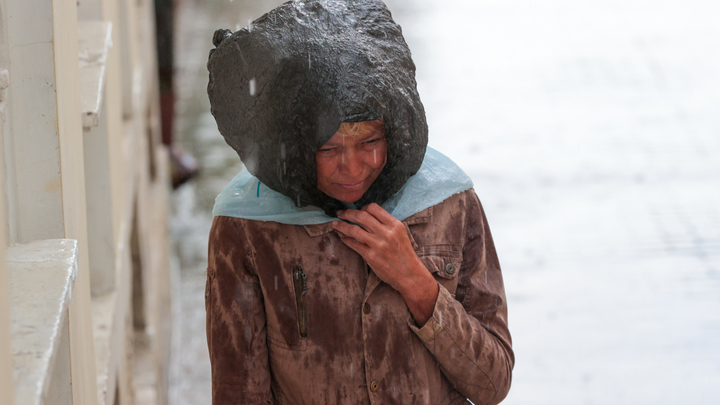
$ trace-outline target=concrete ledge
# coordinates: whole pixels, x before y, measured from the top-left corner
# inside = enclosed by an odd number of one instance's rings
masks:
[[[73,286],[77,273],[78,245],[76,240],[66,239],[37,241],[8,247],[7,254],[7,266],[10,290],[10,315],[12,338],[11,344],[14,362],[14,372],[16,380],[15,403],[19,404],[36,405],[54,402],[46,400],[54,398],[53,385],[53,373],[56,357],[67,358],[70,347],[61,348],[61,340],[67,345],[67,321],[68,307],[72,297]],[[71,390],[69,386],[59,389]],[[65,349],[68,353],[57,353]]]
[[[78,21],[78,28],[81,98],[81,106],[83,127],[87,129],[98,126],[100,113],[102,105],[102,98],[105,81],[106,67],[109,50],[112,45],[112,23],[108,21]]]

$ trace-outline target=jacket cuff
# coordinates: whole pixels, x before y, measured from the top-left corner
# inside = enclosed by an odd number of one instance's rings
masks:
[[[413,331],[423,342],[431,342],[435,337],[443,328],[443,319],[442,315],[448,304],[453,298],[447,289],[438,283],[439,289],[438,296],[433,311],[432,317],[427,321],[423,327],[419,328],[416,325],[412,317],[412,315],[408,321],[408,325]]]

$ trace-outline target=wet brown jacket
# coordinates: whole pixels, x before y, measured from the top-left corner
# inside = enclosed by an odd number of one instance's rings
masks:
[[[418,255],[441,286],[432,318],[418,329],[401,295],[377,277],[359,255],[342,243],[330,224],[302,226],[216,216],[211,230],[206,298],[208,342],[212,366],[213,404],[466,404],[466,397],[476,404],[498,404],[509,390],[514,359],[507,323],[507,307],[499,263],[484,213],[473,189],[454,196],[403,221]]]

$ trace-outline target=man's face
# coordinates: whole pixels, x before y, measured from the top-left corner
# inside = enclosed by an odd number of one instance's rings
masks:
[[[387,142],[382,127],[367,125],[362,126],[360,131],[351,135],[347,134],[344,130],[345,124],[316,152],[316,157],[318,180],[318,188],[329,196],[341,201],[351,203],[358,201],[377,178],[385,165],[387,153]]]

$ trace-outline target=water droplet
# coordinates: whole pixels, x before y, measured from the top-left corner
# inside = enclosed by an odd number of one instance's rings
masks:
[[[249,81],[249,92],[251,96],[254,96],[256,91],[256,83],[255,78],[254,78]]]
[[[278,281],[277,274],[274,278],[274,285],[276,292],[278,289]]]
[[[286,153],[286,147],[284,143],[281,143],[280,148],[280,153],[281,159],[285,159]]]
[[[253,27],[252,20],[250,19],[248,19],[248,32],[252,33]]]
[[[351,362],[350,373],[350,377],[352,380],[354,373],[354,363]]]

